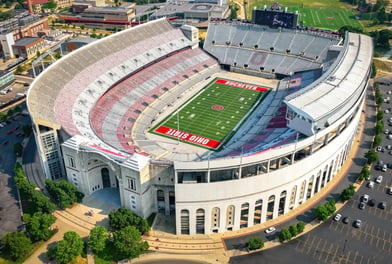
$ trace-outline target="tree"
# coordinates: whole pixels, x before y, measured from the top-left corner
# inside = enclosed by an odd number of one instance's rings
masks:
[[[24,69],[23,65],[18,65],[16,69],[16,74],[20,74],[24,72],[25,69]]]
[[[260,249],[264,247],[264,242],[261,238],[257,237],[251,237],[248,242],[248,244],[249,250],[253,250]]]
[[[128,226],[135,226],[141,234],[148,232],[150,230],[150,226],[149,226],[147,221],[144,219],[136,215],[130,210],[123,207],[122,207],[115,211],[111,212],[109,215],[109,222],[110,226],[116,229],[121,229]]]
[[[55,246],[52,253],[58,262],[63,263],[67,263],[71,261],[76,258],[76,257],[82,253],[84,245],[83,241],[77,233],[72,231],[71,231],[64,233],[63,240],[59,241]]]
[[[1,112],[0,113],[0,121],[4,121],[6,119],[7,115],[5,113]]]
[[[358,177],[358,180],[363,181],[361,180],[367,179],[370,175],[370,171],[369,167],[365,165],[362,169]]]
[[[289,228],[290,233],[292,236],[293,237],[297,236],[298,234],[299,233],[296,225],[290,225]]]
[[[324,205],[318,205],[320,206],[316,207],[316,211],[315,212],[317,217],[320,221],[324,221],[327,220],[329,215],[328,210]]]
[[[379,146],[382,142],[382,137],[380,135],[376,135],[374,138],[373,143],[373,147]]]
[[[26,255],[30,250],[31,240],[27,237],[26,237],[25,233],[17,232],[11,232],[13,233],[8,233],[4,235],[2,239],[2,243],[4,246],[5,252],[9,252],[10,256],[13,260],[16,260],[21,257]]]
[[[351,198],[354,194],[355,193],[355,189],[353,185],[350,185],[350,186],[342,191],[341,195],[341,199],[343,202],[348,200],[351,199]]]
[[[374,127],[374,131],[375,135],[379,135],[379,134],[383,133],[384,129],[384,123],[382,121],[378,121],[376,124],[375,129]]]
[[[45,185],[48,191],[53,197],[56,202],[61,208],[64,208],[68,207],[73,203],[78,201],[79,192],[78,192],[76,187],[69,182],[64,180],[54,182],[54,181],[48,179],[46,180],[45,181]]]
[[[384,116],[384,112],[382,111],[378,111],[377,114],[377,121],[378,121],[382,120]]]
[[[14,153],[15,153],[17,157],[21,157],[23,153],[23,148],[22,144],[18,142],[19,143],[14,144]]]
[[[23,125],[22,130],[26,137],[30,136],[30,135],[32,131],[32,127],[29,125]]]
[[[297,227],[298,233],[302,233],[304,231],[305,227],[305,225],[303,221],[299,221],[297,224]]]
[[[102,251],[105,247],[109,236],[108,232],[106,228],[102,226],[95,226],[90,232],[90,234],[88,240],[88,247],[92,249],[95,253]]]
[[[56,9],[57,8],[57,4],[54,0],[50,0],[48,3],[44,4],[43,5],[44,9],[50,9],[52,11]]]
[[[128,226],[124,228],[113,233],[113,244],[116,251],[116,255],[117,259],[134,258],[138,257],[140,254],[144,253],[144,251],[148,249],[149,245],[146,241],[142,241],[140,232],[136,228],[132,226]]]
[[[325,202],[325,208],[327,209],[328,215],[329,216],[333,214],[336,210],[336,201],[333,199],[329,200],[326,204]]]
[[[370,149],[369,151],[364,154],[365,158],[367,158],[368,162],[368,164],[371,164],[378,161],[379,160],[377,152],[373,149]]]
[[[279,234],[279,238],[280,242],[282,242],[286,241],[291,240],[292,236],[290,232],[287,228],[283,228],[281,231],[280,236]]]
[[[51,225],[55,222],[56,218],[53,215],[39,212],[36,212],[27,222],[27,230],[31,237],[33,241],[45,240],[45,241],[49,239],[52,234],[52,230],[49,229]]]

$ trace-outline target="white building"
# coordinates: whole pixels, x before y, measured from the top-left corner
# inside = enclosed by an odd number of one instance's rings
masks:
[[[127,207],[142,217],[147,217],[152,213],[175,214],[177,234],[193,234],[231,231],[259,224],[284,214],[304,203],[329,183],[346,160],[356,132],[371,69],[372,40],[364,35],[347,33],[344,44],[339,35],[323,32],[269,29],[249,24],[210,23],[203,50],[194,46],[180,29],[172,27],[166,19],[159,19],[118,33],[87,45],[67,55],[53,64],[33,81],[28,96],[28,107],[34,123],[34,132],[46,177],[55,179],[66,175],[86,196],[103,188],[118,188],[122,205]],[[149,133],[150,128],[193,96],[214,77],[227,76],[227,71],[257,76],[267,76],[275,87],[254,110],[219,151],[213,151]],[[246,75],[238,75],[239,81],[248,81]]]

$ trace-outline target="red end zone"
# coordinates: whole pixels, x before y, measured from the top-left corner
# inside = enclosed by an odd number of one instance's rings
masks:
[[[258,86],[249,84],[243,83],[227,80],[222,79],[218,79],[214,82],[217,83],[222,84],[235,87],[252,90],[261,92],[265,92],[269,90],[268,88]]]
[[[164,126],[160,126],[153,131],[164,135],[179,139],[184,141],[202,146],[206,146],[206,147],[215,149],[219,146],[221,142],[211,139],[193,134],[170,128]]]

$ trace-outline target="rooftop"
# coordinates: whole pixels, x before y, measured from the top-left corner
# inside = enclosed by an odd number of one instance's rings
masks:
[[[16,40],[14,45],[17,46],[25,46],[27,45],[35,42],[41,40],[43,41],[43,39],[36,37],[26,37]]]

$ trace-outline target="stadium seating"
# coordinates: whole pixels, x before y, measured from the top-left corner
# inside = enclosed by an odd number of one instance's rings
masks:
[[[204,49],[216,57],[220,63],[237,67],[242,67],[254,70],[288,75],[295,70],[303,71],[318,68],[325,58],[329,47],[335,45],[339,42],[339,38],[332,34],[323,34],[310,31],[286,29],[273,29],[257,25],[243,24],[232,25],[223,22],[215,23],[211,22],[209,25],[206,39],[204,43]],[[259,52],[263,52],[263,57],[260,57]],[[268,35],[263,33],[268,31]],[[250,59],[254,57],[258,59]]]

